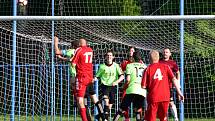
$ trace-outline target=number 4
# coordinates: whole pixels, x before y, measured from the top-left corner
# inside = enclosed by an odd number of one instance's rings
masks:
[[[161,72],[160,68],[158,68],[155,73],[154,75],[154,79],[158,79],[159,81],[162,80],[163,77]]]

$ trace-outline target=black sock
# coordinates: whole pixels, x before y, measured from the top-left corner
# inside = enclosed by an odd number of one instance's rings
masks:
[[[109,116],[109,111],[110,113],[109,106],[106,106],[105,104],[104,109],[105,118],[108,120]]]
[[[104,111],[102,106],[100,102],[99,101],[95,103],[95,105],[97,108],[99,114],[97,115],[99,115],[98,120],[101,116],[102,120],[102,121],[106,120],[105,119]]]

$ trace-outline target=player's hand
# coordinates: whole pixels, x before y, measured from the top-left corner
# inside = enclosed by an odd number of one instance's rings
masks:
[[[58,37],[58,32],[56,32],[55,31],[54,36]]]
[[[181,100],[181,96],[179,94],[177,95],[179,102]]]
[[[113,82],[112,85],[113,86],[119,85],[118,84],[117,80],[116,82]]]
[[[95,81],[95,79],[92,79],[92,83],[96,82]]]
[[[180,101],[184,102],[184,96],[183,95],[179,95],[180,98],[179,99]]]

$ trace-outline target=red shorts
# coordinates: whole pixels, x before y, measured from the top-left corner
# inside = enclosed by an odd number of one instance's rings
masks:
[[[75,84],[74,95],[77,97],[84,97],[85,95],[86,90],[87,86],[91,84],[92,82],[92,78],[93,80],[92,76],[85,74],[80,74],[82,75],[77,75],[76,77]]]
[[[169,103],[169,101],[163,101],[165,102],[160,102],[150,103],[148,104],[145,118],[146,121],[156,121],[156,116],[158,113],[158,119],[159,117],[160,121],[167,121],[167,114]]]

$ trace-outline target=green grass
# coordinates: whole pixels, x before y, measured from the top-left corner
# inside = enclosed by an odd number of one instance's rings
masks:
[[[27,119],[26,116],[22,115],[23,116],[18,117],[20,116],[15,116],[15,121],[19,121],[17,120],[24,121],[34,121],[32,120],[37,121],[46,121],[46,117],[48,120],[49,121],[51,120],[51,116],[45,117],[47,116],[43,116],[41,117],[37,115],[35,115],[32,119],[32,116],[27,116]],[[192,119],[185,119],[185,121],[215,121],[215,117],[214,119],[200,119],[194,118]],[[74,119],[75,118],[71,116],[69,117],[64,115],[62,118],[62,121],[75,121]],[[4,118],[4,115],[0,115],[0,121],[10,121],[10,116],[8,115],[7,114]],[[60,116],[56,115],[55,117],[55,121],[60,121],[61,117],[60,119]],[[81,120],[79,116],[78,116],[76,119],[76,121],[82,121]],[[123,121],[123,118],[122,118],[118,121]],[[169,121],[174,121],[173,119],[169,119]],[[130,121],[136,121],[134,117],[133,120]],[[157,121],[159,121],[158,118]]]

